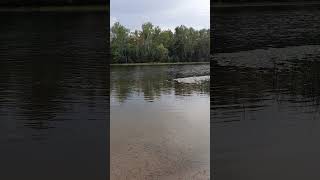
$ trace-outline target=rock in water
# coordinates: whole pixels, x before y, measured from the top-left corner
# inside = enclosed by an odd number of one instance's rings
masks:
[[[180,83],[202,83],[204,81],[208,81],[210,80],[210,76],[195,76],[193,77],[178,78],[173,80],[177,82]]]

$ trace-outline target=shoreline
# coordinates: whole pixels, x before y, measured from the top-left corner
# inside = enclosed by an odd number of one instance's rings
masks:
[[[29,6],[19,7],[0,7],[0,12],[105,12],[103,11],[107,12],[109,10],[108,6],[98,5],[82,5],[84,6],[78,5],[67,5],[63,6],[42,6],[36,7],[32,6],[28,7]]]
[[[214,3],[210,6],[213,8],[233,8],[240,7],[238,8],[245,7],[281,7],[286,6],[290,7],[295,6],[320,6],[320,2],[263,2],[259,3]]]
[[[110,66],[154,66],[169,65],[189,65],[204,64],[210,64],[210,62],[177,62],[175,63],[134,63],[118,64],[110,64]]]

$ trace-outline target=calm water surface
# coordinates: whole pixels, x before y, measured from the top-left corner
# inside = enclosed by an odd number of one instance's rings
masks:
[[[177,65],[173,66],[135,66],[123,67],[111,66],[111,73],[111,145],[111,179],[118,180],[134,178],[151,180],[158,179],[208,179],[209,175],[209,106],[210,102],[209,95],[209,81],[203,81],[197,84],[192,84],[180,83],[173,80],[176,78],[181,78],[193,76],[201,76],[209,74],[209,65]]]
[[[0,179],[17,180],[22,179],[45,180],[71,180],[106,179],[107,157],[107,139],[106,132],[108,101],[106,54],[106,38],[107,18],[104,13],[1,13],[0,18],[1,23],[0,34],[0,163]]]
[[[320,130],[320,37],[318,31],[320,27],[320,15],[317,7],[307,8],[270,10],[266,9],[257,11],[245,9],[229,12],[216,12],[217,41],[221,46],[217,46],[212,69],[211,114],[212,132],[214,139],[214,163],[215,179],[222,180],[234,180],[305,179],[315,180],[320,178],[320,173],[317,169],[317,165],[320,160]]]

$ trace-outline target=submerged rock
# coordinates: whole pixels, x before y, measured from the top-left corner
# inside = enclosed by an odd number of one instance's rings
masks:
[[[177,82],[180,83],[202,83],[204,81],[208,81],[210,80],[210,76],[195,76],[193,77],[178,78],[173,80]]]

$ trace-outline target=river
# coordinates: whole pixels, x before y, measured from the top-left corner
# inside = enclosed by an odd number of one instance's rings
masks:
[[[320,27],[320,14],[317,6],[313,7],[277,8],[237,8],[220,10],[215,13],[215,54],[213,58],[211,96],[211,118],[214,159],[213,165],[215,179],[224,180],[247,180],[288,179],[292,180],[299,179],[320,179],[320,173],[316,168],[320,158],[320,145],[319,141],[320,135],[319,111],[320,95],[320,37],[318,31]]]
[[[67,180],[107,179],[107,146],[109,142],[107,137],[108,93],[107,58],[106,43],[108,20],[104,12],[98,13],[76,12],[68,13],[44,12],[38,13],[34,12],[22,13],[1,13],[0,44],[0,169],[0,179]]]
[[[169,180],[174,179],[197,180],[208,179],[210,174],[209,163],[209,135],[210,108],[209,83],[208,78],[203,78],[210,74],[210,69],[208,64],[204,65],[167,65],[145,66],[111,66],[111,91],[110,98],[111,104],[110,108],[111,126],[111,179],[125,180],[128,176],[134,179],[154,179]]]

